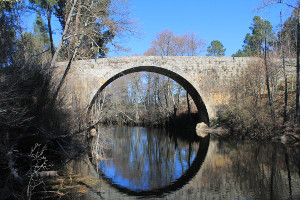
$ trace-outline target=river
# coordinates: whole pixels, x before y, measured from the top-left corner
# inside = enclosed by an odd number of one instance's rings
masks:
[[[221,140],[212,136],[207,137],[203,139],[196,137],[194,131],[183,130],[169,131],[162,129],[138,127],[121,127],[115,126],[110,134],[112,145],[105,153],[105,159],[98,162],[97,171],[94,175],[100,179],[99,188],[101,198],[108,199],[156,198],[167,199],[300,199],[300,162],[298,149],[287,147],[277,143],[261,143],[246,141]],[[97,199],[97,195],[93,194],[93,190],[80,197],[84,199]]]

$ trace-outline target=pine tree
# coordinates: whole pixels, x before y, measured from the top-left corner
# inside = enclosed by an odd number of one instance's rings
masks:
[[[224,56],[225,54],[225,52],[226,50],[221,42],[217,40],[213,40],[210,45],[207,49],[207,52],[209,52],[205,55],[210,56]]]
[[[275,32],[274,34],[273,28],[271,24],[268,20],[264,20],[260,17],[256,15],[253,19],[252,25],[253,26],[249,27],[252,32],[246,34],[244,41],[243,49],[238,51],[237,53],[232,55],[234,57],[239,57],[258,56],[262,56],[264,51],[264,42],[266,38],[266,40],[268,48],[271,49],[275,47],[276,41]]]

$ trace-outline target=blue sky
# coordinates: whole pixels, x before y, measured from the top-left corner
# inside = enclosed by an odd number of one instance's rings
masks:
[[[176,36],[192,31],[200,36],[209,45],[212,40],[220,40],[226,49],[226,56],[230,56],[239,50],[242,46],[245,35],[250,32],[249,28],[253,18],[256,15],[260,16],[270,21],[275,28],[278,25],[280,21],[279,13],[282,8],[284,14],[288,14],[287,9],[284,5],[272,6],[260,12],[254,11],[260,4],[260,0],[215,0],[211,1],[203,0],[144,0],[131,0],[132,13],[132,17],[138,20],[143,34],[141,39],[135,38],[128,40],[124,43],[127,47],[131,48],[132,51],[128,53],[110,53],[109,56],[123,56],[137,54],[142,54],[151,46],[151,42],[156,34],[165,29],[173,30]],[[205,55],[206,51],[202,54]]]
[[[253,17],[257,15],[270,21],[274,28],[280,23],[280,10],[282,10],[286,19],[291,11],[284,5],[272,6],[259,12],[253,10],[259,7],[261,0],[212,0],[214,1],[200,0],[130,0],[132,18],[138,21],[142,35],[141,38],[134,37],[130,38],[124,38],[123,45],[132,50],[129,52],[120,52],[118,53],[112,52],[108,54],[109,57],[122,56],[128,56],[136,54],[142,55],[151,45],[151,42],[154,38],[156,34],[166,29],[173,31],[175,35],[180,35],[192,31],[205,41],[208,46],[212,40],[220,40],[226,49],[225,56],[230,56],[238,51],[242,46],[245,35],[250,32],[249,28],[251,24]],[[61,28],[58,20],[53,18],[54,42],[56,47],[61,37],[59,29]],[[28,29],[32,31],[33,27],[32,22],[29,22]],[[36,18],[32,15],[28,17],[32,20],[24,19],[33,22]],[[207,54],[204,51],[203,55]]]

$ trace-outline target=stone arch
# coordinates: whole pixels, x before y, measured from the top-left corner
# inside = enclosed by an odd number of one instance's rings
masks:
[[[209,118],[207,110],[205,105],[200,95],[193,85],[188,81],[184,78],[178,74],[170,70],[163,68],[155,66],[137,66],[139,67],[135,67],[127,69],[113,76],[104,83],[98,90],[92,99],[89,105],[88,110],[88,117],[93,106],[100,94],[102,90],[115,80],[125,75],[137,72],[152,72],[160,74],[168,77],[172,79],[178,83],[189,93],[195,104],[197,108],[199,116],[199,122],[203,122],[207,124],[209,127]]]

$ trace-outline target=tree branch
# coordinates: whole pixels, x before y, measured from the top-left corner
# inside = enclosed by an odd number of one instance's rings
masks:
[[[62,46],[63,39],[66,34],[68,30],[69,26],[75,6],[77,4],[77,0],[74,0],[73,4],[68,16],[64,29],[61,40],[60,41],[56,50],[52,59],[51,64],[49,68],[53,68],[55,64],[58,54]]]
[[[267,7],[275,4],[283,4],[294,9],[298,10],[300,8],[297,8],[297,7],[290,4],[286,2],[280,0],[275,2],[273,1],[269,2],[271,1],[269,1],[265,3],[262,3],[264,4],[260,7],[254,10],[262,10]]]

